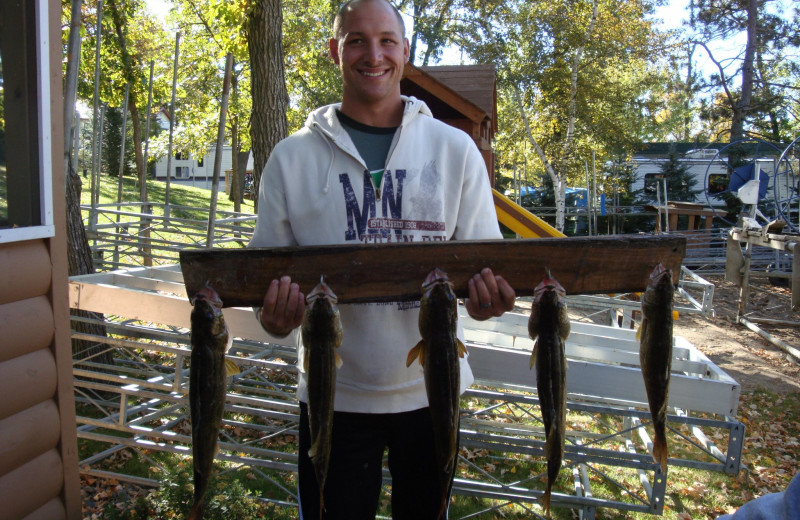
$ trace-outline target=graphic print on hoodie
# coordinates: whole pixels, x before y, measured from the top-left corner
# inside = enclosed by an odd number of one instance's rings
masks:
[[[445,223],[441,217],[441,208],[434,197],[440,190],[441,180],[434,163],[430,161],[421,171],[418,180],[424,188],[419,193],[405,204],[414,209],[415,219],[403,219],[403,188],[408,174],[405,169],[389,170],[384,171],[380,200],[377,196],[369,171],[364,170],[362,182],[363,188],[362,204],[360,205],[348,173],[338,175],[345,203],[347,226],[345,233],[345,241],[360,241],[364,243],[413,242],[416,236],[422,241],[446,241],[446,232]]]

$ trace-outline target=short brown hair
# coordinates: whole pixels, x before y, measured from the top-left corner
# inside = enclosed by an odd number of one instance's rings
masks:
[[[338,40],[342,36],[341,33],[345,15],[353,4],[366,1],[379,1],[391,6],[395,13],[400,24],[402,31],[401,37],[405,37],[405,24],[401,15],[397,8],[392,3],[387,0],[347,0],[339,9],[334,19],[333,26],[333,37]]]

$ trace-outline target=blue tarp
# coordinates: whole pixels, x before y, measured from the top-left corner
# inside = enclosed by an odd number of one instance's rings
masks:
[[[751,163],[746,165],[740,166],[734,169],[730,177],[728,189],[731,193],[736,194],[741,187],[747,182],[754,179],[755,163]],[[759,200],[765,199],[769,183],[769,175],[762,170],[760,170],[759,181]]]

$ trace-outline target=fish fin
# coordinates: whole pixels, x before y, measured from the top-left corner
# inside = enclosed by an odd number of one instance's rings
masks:
[[[310,358],[310,357],[307,349],[303,349],[303,364],[304,370],[307,374],[309,370]]]
[[[337,353],[334,353],[335,359],[335,366],[337,369],[341,368],[341,367],[343,363],[341,356]]]
[[[234,376],[241,373],[241,372],[237,365],[231,360],[226,358],[225,361],[225,365],[226,377]]]
[[[467,354],[467,349],[463,343],[459,339],[458,342],[458,349],[459,357],[464,358],[465,354]]]
[[[636,331],[636,335],[635,336],[637,341],[641,342],[641,341],[644,336],[644,329],[645,329],[647,325],[647,321],[645,317],[642,317],[641,323],[640,324]]]
[[[420,365],[424,366],[424,340],[420,340],[409,352],[407,357],[406,364],[407,367],[410,367],[414,360],[419,357]]]
[[[538,341],[535,341],[534,344],[530,358],[529,367],[529,369],[533,369],[534,366],[536,361],[537,349],[538,345]]]
[[[308,456],[313,460],[316,454],[316,448],[317,446],[315,442],[309,449],[308,452]]]

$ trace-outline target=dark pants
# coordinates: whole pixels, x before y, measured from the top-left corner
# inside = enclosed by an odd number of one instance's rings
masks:
[[[375,520],[382,480],[382,462],[384,450],[388,447],[388,464],[392,477],[391,505],[393,520],[421,520],[434,519],[439,510],[442,495],[436,478],[433,433],[429,408],[392,414],[371,414],[335,412],[332,433],[333,438],[330,462],[324,493],[324,519]],[[299,477],[300,520],[317,520],[319,516],[319,494],[315,473],[309,456],[310,436],[307,405],[300,402]]]

